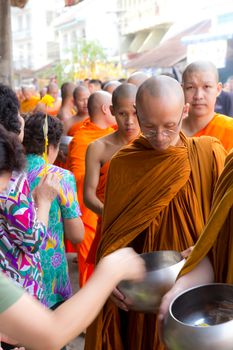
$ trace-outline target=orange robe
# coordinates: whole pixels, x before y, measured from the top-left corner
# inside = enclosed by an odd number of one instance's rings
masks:
[[[60,99],[58,100],[57,101],[53,103],[53,107],[48,107],[47,109],[47,113],[52,116],[57,116],[61,107],[61,101]]]
[[[91,120],[88,118],[80,122],[77,122],[72,125],[67,133],[68,136],[74,136],[79,129],[80,131],[80,129],[86,121],[87,122]]]
[[[92,272],[94,269],[94,267],[96,259],[96,254],[97,250],[100,240],[101,236],[102,220],[102,216],[98,216],[98,220],[97,225],[95,236],[87,258],[87,262],[92,265]],[[96,194],[99,200],[103,203],[104,203],[104,197],[106,184],[108,171],[110,163],[110,161],[108,161],[101,167],[100,171],[100,175],[99,182],[97,187]]]
[[[200,137],[198,136],[203,136],[203,135],[216,137],[219,141],[220,140],[226,150],[228,151],[233,148],[233,118],[228,117],[224,115],[219,114],[215,113],[213,118],[207,125],[206,127],[205,127],[194,135],[192,136]]]
[[[164,151],[158,151],[153,149],[145,138],[141,136],[130,146],[124,148],[112,158],[109,170],[105,196],[102,235],[97,254],[97,260],[121,247],[131,246],[139,253],[160,250],[174,250],[181,251],[193,245],[197,240],[209,215],[210,207],[214,186],[223,167],[226,152],[217,140],[209,137],[193,138],[186,138],[182,133],[181,135],[184,146],[170,147]],[[155,314],[146,314],[133,311],[126,312],[122,311],[109,299],[106,303],[96,319],[88,329],[86,337],[85,350],[160,350],[165,348],[159,341]]]
[[[201,236],[194,248],[180,274],[183,275],[189,272],[208,254],[213,266],[215,275],[215,281],[221,283],[228,283],[233,284],[233,237],[232,233],[233,221],[233,152],[231,152],[226,159],[226,164],[222,173],[217,183],[214,194],[213,203],[209,219]]]
[[[33,112],[36,106],[40,100],[41,99],[35,96],[33,96],[28,100],[23,100],[20,105],[20,112],[24,114]]]
[[[68,155],[68,167],[73,173],[75,177],[77,185],[79,203],[82,214],[82,219],[84,224],[85,230],[84,239],[81,243],[77,245],[78,260],[79,276],[79,280],[80,286],[83,286],[92,272],[92,268],[89,272],[89,267],[86,261],[88,254],[94,238],[96,229],[97,221],[97,215],[90,210],[84,205],[83,198],[83,192],[85,169],[85,156],[88,145],[95,140],[113,132],[112,128],[101,129],[89,120],[84,122],[82,126],[77,132],[73,138],[69,146]]]

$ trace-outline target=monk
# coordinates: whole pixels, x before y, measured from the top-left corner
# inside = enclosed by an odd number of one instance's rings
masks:
[[[88,110],[90,117],[76,133],[71,142],[68,152],[68,167],[73,173],[76,180],[78,192],[78,198],[85,230],[84,239],[81,244],[77,245],[79,278],[80,287],[84,285],[89,276],[88,267],[86,260],[89,250],[94,238],[97,222],[97,215],[86,207],[83,202],[83,189],[85,170],[85,157],[87,148],[89,144],[97,139],[106,135],[114,131],[110,126],[113,124],[115,118],[111,114],[110,108],[111,102],[111,94],[102,91],[100,92],[96,92],[91,95],[88,100]]]
[[[88,84],[88,88],[91,94],[94,92],[99,91],[102,89],[102,82],[98,79],[93,79],[89,80]]]
[[[222,88],[221,83],[219,83],[218,72],[215,66],[211,62],[205,61],[198,61],[188,65],[183,74],[182,82],[186,103],[189,103],[189,116],[183,121],[182,128],[184,132],[187,136],[200,136],[204,135],[213,136],[219,139],[228,152],[233,146],[233,119],[229,117],[214,112],[215,108],[216,99]]]
[[[47,94],[53,97],[54,100],[53,105],[54,106],[49,107],[45,107],[47,106],[43,103],[39,102],[36,107],[34,111],[35,113],[38,112],[47,113],[52,116],[57,116],[59,111],[61,107],[61,100],[58,95],[59,93],[59,89],[57,83],[53,82],[50,82],[47,89]]]
[[[164,297],[161,304],[159,317],[162,323],[167,313],[171,301],[179,294],[185,290],[203,284],[213,283],[212,282],[233,284],[233,276],[232,272],[233,266],[233,250],[232,231],[233,209],[233,152],[229,152],[224,169],[216,185],[214,193],[213,202],[209,218],[203,232],[191,253],[179,276],[178,280],[173,287]]]
[[[58,118],[62,121],[64,130],[63,132],[65,136],[66,135],[72,124],[71,119],[72,121],[72,117],[76,114],[74,108],[74,104],[73,93],[76,87],[74,83],[70,82],[67,82],[63,84],[62,83],[61,90],[62,103],[58,114]]]
[[[31,88],[29,87],[22,87],[22,94],[24,99],[21,101],[20,108],[20,113],[25,114],[32,113],[39,101],[40,100],[38,96],[34,94]]]
[[[108,82],[104,85],[103,90],[108,92],[112,94],[115,89],[122,84],[120,82],[116,80],[113,80]]]
[[[97,261],[110,252],[122,247],[129,246],[134,247],[138,253],[160,250],[170,250],[183,251],[193,245],[197,240],[209,216],[213,190],[223,166],[226,152],[218,140],[210,137],[194,138],[187,138],[181,131],[182,119],[186,117],[188,112],[188,104],[185,104],[182,88],[176,80],[166,76],[151,77],[141,85],[136,95],[136,108],[142,134],[130,145],[123,148],[112,158],[109,169],[105,195],[101,241],[97,253]],[[160,350],[164,348],[158,336],[156,315],[139,313],[131,311],[126,312],[129,308],[123,295],[116,288],[111,298],[105,305],[99,315],[87,331],[85,350],[108,350],[112,349],[123,350]]]
[[[134,72],[127,80],[127,82],[135,85],[138,87],[144,82],[148,79],[147,73],[146,75],[144,72],[138,71],[139,72]]]
[[[106,183],[109,164],[112,156],[124,146],[128,144],[132,141],[139,135],[140,131],[135,108],[135,101],[137,89],[135,85],[125,83],[116,88],[113,93],[111,111],[115,117],[118,128],[115,132],[93,142],[88,146],[86,156],[86,168],[84,184],[84,202],[87,207],[98,215],[98,223],[95,236],[87,261],[94,268],[97,247],[100,239],[105,187]]]
[[[76,87],[73,93],[73,97],[74,105],[75,106],[77,110],[77,114],[76,114],[71,118],[70,122],[70,126],[68,132],[67,131],[68,136],[74,136],[75,134],[89,117],[87,105],[88,99],[90,95],[89,89],[82,85],[81,85],[77,87]]]

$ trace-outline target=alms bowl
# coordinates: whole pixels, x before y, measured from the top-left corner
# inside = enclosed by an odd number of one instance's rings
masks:
[[[146,274],[144,280],[139,282],[123,281],[118,285],[118,289],[122,292],[127,299],[127,303],[131,306],[128,307],[132,310],[143,312],[151,312],[155,313],[158,309],[163,296],[173,285],[185,261],[179,252],[175,251],[153,251],[155,252],[146,253],[139,255],[144,259],[146,267]]]
[[[164,340],[168,350],[233,350],[233,285],[218,283],[203,285],[187,290],[175,298],[170,305],[169,312],[164,324]]]

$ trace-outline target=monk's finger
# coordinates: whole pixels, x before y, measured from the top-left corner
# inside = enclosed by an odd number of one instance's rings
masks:
[[[116,298],[120,301],[124,301],[125,299],[125,295],[121,292],[120,292],[118,288],[115,288],[112,293],[113,293],[113,294],[115,297]]]
[[[194,247],[192,246],[187,249],[181,252],[181,256],[186,259],[187,257],[188,259],[188,257],[192,251]]]
[[[118,307],[124,311],[127,311],[125,312],[129,311],[129,310],[126,304],[122,301],[121,301],[115,297],[114,297],[113,293],[110,297],[111,301]]]

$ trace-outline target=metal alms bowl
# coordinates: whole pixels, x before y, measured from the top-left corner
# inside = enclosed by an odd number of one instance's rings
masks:
[[[118,285],[118,289],[124,294],[130,306],[128,307],[132,310],[143,312],[157,312],[161,299],[166,292],[171,288],[175,281],[179,272],[184,264],[184,260],[179,252],[173,251],[156,251],[154,252],[146,253],[139,255],[144,259],[146,266],[146,274],[144,280],[140,282],[123,281]]]
[[[59,149],[61,151],[63,151],[64,155],[67,155],[68,153],[68,147],[73,137],[69,136],[67,136],[63,135],[61,138]]]
[[[164,340],[168,350],[195,350],[199,349],[204,350],[233,350],[233,285],[220,283],[218,284],[214,284],[202,285],[188,290],[176,297],[170,305],[169,312],[164,324]]]

